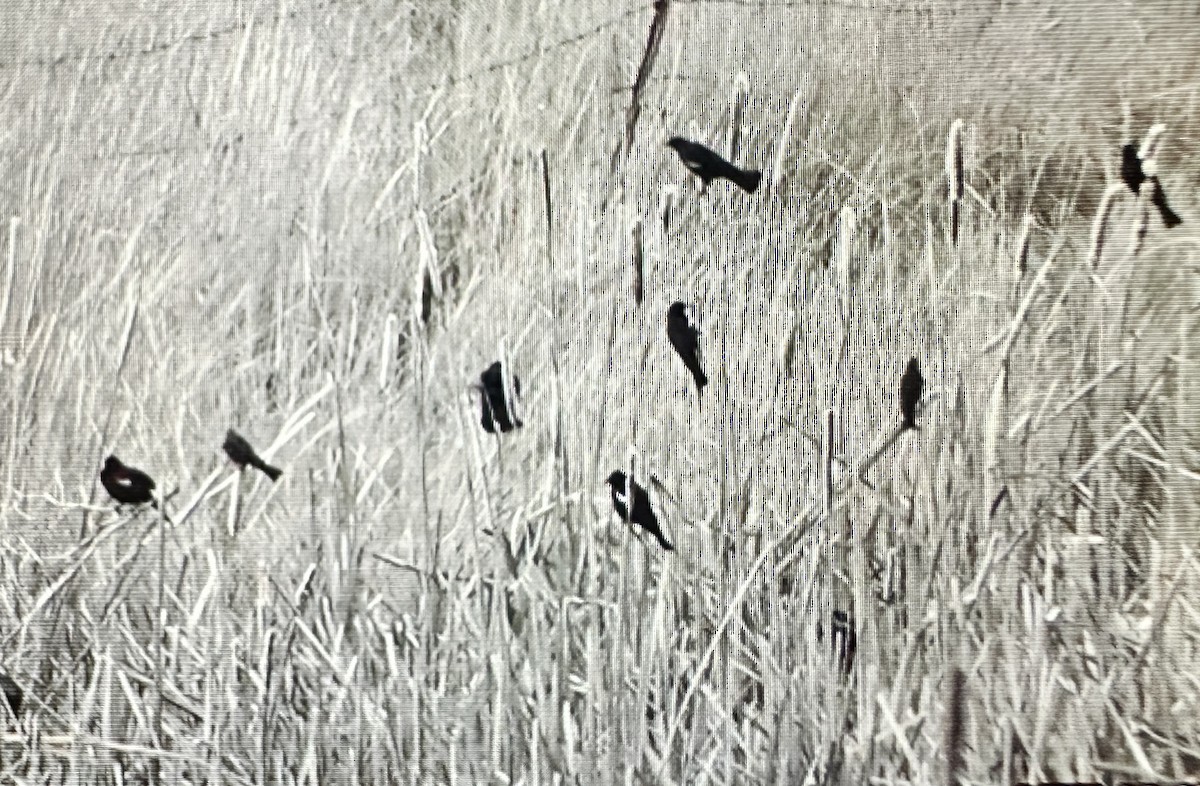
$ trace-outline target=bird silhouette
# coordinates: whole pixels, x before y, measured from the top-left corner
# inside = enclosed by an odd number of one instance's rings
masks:
[[[523,423],[510,412],[504,389],[501,363],[497,360],[481,373],[478,389],[481,397],[481,426],[489,433],[495,433],[497,425],[503,434],[517,428],[523,427]],[[521,390],[519,378],[513,374],[512,381],[514,394],[519,395]]]
[[[1122,148],[1121,178],[1134,194],[1139,193],[1141,185],[1146,179],[1141,160],[1138,154],[1136,146],[1132,144],[1125,144]]]
[[[609,475],[605,482],[610,486],[614,509],[624,521],[636,523],[657,539],[662,548],[667,551],[675,550],[663,534],[651,506],[646,490],[631,479],[628,479],[624,472],[616,470]],[[628,498],[632,498],[632,505],[627,504]]]
[[[1182,219],[1170,208],[1160,181],[1157,175],[1147,175],[1143,163],[1134,144],[1125,144],[1122,148],[1121,178],[1133,194],[1139,194],[1143,184],[1149,181],[1151,187],[1150,198],[1151,203],[1159,212],[1165,227],[1172,228],[1182,223]]]
[[[901,379],[900,390],[900,407],[904,419],[902,427],[908,429],[917,429],[916,416],[917,406],[923,394],[924,388],[924,381],[919,368],[918,360],[914,357],[909,362]]]
[[[243,470],[247,466],[254,467],[268,476],[273,483],[282,475],[282,470],[268,464],[259,457],[248,441],[233,430],[229,428],[222,446],[229,459]]]
[[[731,163],[714,151],[703,145],[674,135],[666,144],[676,150],[683,164],[702,181],[704,190],[713,179],[723,178],[731,181],[748,193],[754,193],[758,187],[761,180],[761,171],[742,169]]]
[[[666,332],[671,344],[695,380],[698,392],[702,393],[703,389],[708,383],[708,379],[701,367],[698,351],[699,333],[689,322],[684,304],[676,301],[668,309],[666,321]]]
[[[145,472],[124,464],[114,455],[108,455],[100,474],[101,483],[112,498],[120,504],[139,505],[148,503],[156,508],[158,503],[154,500],[153,492],[156,487],[154,480]]]

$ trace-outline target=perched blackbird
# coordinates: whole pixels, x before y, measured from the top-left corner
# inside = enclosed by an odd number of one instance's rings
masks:
[[[260,458],[248,442],[233,430],[229,428],[222,446],[229,459],[243,469],[248,465],[261,471],[269,477],[272,482],[276,481],[282,473],[281,469],[267,464]]]
[[[1125,144],[1122,149],[1121,178],[1134,194],[1139,193],[1141,184],[1147,179],[1142,167],[1142,163],[1134,144]]]
[[[480,375],[481,415],[481,425],[489,433],[495,433],[496,425],[504,433],[523,426],[520,420],[510,414],[504,388],[501,363],[497,360]],[[519,378],[514,375],[512,379],[514,394],[519,395],[521,390]]]
[[[855,656],[857,643],[854,619],[847,612],[840,610],[834,610],[831,615],[831,644],[839,669],[844,673],[849,673],[852,669]],[[823,626],[818,621],[817,628],[817,636],[819,640],[824,638]]]
[[[698,391],[702,393],[703,387],[708,384],[708,380],[701,367],[698,352],[699,332],[689,323],[684,304],[676,301],[668,309],[666,321],[667,335],[672,345],[694,378]]]
[[[914,357],[909,362],[906,370],[902,377],[900,387],[900,405],[904,420],[903,428],[917,429],[916,418],[916,410],[924,389],[924,381],[919,368],[918,360]]]
[[[713,179],[723,178],[728,179],[749,193],[753,193],[759,185],[761,178],[761,172],[754,170],[744,170],[731,163],[714,151],[701,144],[676,136],[670,138],[667,144],[676,150],[684,165],[702,181],[705,189]]]
[[[628,488],[626,474],[619,469],[611,473],[606,482],[611,488],[612,499],[615,510],[622,519],[639,525],[658,540],[663,549],[667,551],[675,550],[663,534],[651,506],[646,490],[632,480],[628,480]],[[632,496],[632,516],[626,502],[627,494]]]
[[[0,692],[2,692],[5,700],[14,717],[18,716],[23,704],[23,692],[13,679],[6,674],[0,673]]]
[[[110,455],[106,459],[100,475],[101,482],[111,497],[120,504],[139,505],[149,503],[154,507],[158,506],[152,495],[156,484],[149,475],[135,468],[125,465],[115,455]]]
[[[1166,228],[1172,228],[1182,223],[1182,219],[1171,209],[1167,202],[1161,183],[1156,175],[1147,175],[1144,170],[1142,161],[1138,154],[1136,146],[1132,144],[1125,144],[1122,149],[1121,178],[1133,193],[1138,194],[1143,183],[1149,181],[1152,187],[1150,198],[1151,202],[1159,212]]]
[[[1149,178],[1153,186],[1153,190],[1150,198],[1151,202],[1159,211],[1164,224],[1168,228],[1172,228],[1182,223],[1182,219],[1171,209],[1166,200],[1165,194],[1157,176]]]

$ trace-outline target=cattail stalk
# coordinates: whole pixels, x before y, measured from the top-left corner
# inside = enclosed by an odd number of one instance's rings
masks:
[[[951,239],[952,245],[957,245],[959,231],[961,203],[964,191],[963,156],[963,145],[962,138],[964,125],[962,119],[955,119],[951,126],[948,137],[945,160],[945,169],[948,186],[948,196],[950,211]]]

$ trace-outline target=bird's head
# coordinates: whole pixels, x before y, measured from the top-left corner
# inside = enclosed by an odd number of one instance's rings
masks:
[[[104,465],[104,469],[110,472],[118,470],[123,466],[122,462],[114,455],[109,455],[105,460]]]
[[[686,318],[686,306],[681,302],[673,302],[668,309],[668,316],[674,318]]]
[[[623,489],[626,483],[626,477],[625,473],[619,470],[615,470],[609,475],[605,482],[609,485],[615,488],[621,488]]]
[[[908,363],[907,369],[911,372],[919,373],[919,363],[917,358],[913,356]]]
[[[677,150],[687,142],[682,137],[676,136],[671,136],[665,144]]]
[[[487,367],[480,375],[479,379],[483,387],[497,387],[501,384],[502,376],[501,365],[498,360]]]

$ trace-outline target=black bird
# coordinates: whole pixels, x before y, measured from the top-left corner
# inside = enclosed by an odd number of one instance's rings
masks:
[[[1159,212],[1164,224],[1168,228],[1172,228],[1182,223],[1182,219],[1169,206],[1159,178],[1155,175],[1147,175],[1144,170],[1142,160],[1139,156],[1135,144],[1125,144],[1122,149],[1121,178],[1134,194],[1139,194],[1142,184],[1149,181],[1152,187],[1150,195],[1150,201]]]
[[[708,383],[708,379],[702,369],[698,354],[699,333],[688,321],[685,305],[680,302],[674,302],[668,309],[666,321],[666,329],[669,340],[694,378],[699,393]]]
[[[712,180],[722,178],[728,179],[749,193],[754,193],[761,181],[761,172],[754,170],[744,170],[731,163],[714,151],[701,144],[675,136],[668,140],[667,145],[675,149],[684,165],[701,180],[705,189]]]
[[[106,459],[100,474],[101,483],[112,498],[120,504],[139,505],[148,503],[157,508],[157,504],[152,494],[156,486],[154,480],[146,473],[124,464],[114,455],[110,455]]]
[[[1172,228],[1182,223],[1182,219],[1171,209],[1166,200],[1165,194],[1158,177],[1154,176],[1149,178],[1153,186],[1153,188],[1150,199],[1152,204],[1158,209],[1162,218],[1165,227]]]
[[[259,457],[248,441],[231,429],[228,429],[222,446],[229,459],[243,469],[248,465],[261,471],[269,477],[272,482],[276,481],[282,473],[281,469],[269,465]]]
[[[2,692],[5,700],[14,717],[18,716],[23,704],[23,692],[13,679],[6,674],[0,673],[0,692]]]
[[[924,390],[924,381],[919,368],[918,360],[914,357],[909,362],[901,379],[900,390],[900,405],[904,420],[902,428],[911,429],[917,429],[916,418],[916,409]]]
[[[611,473],[606,482],[611,488],[612,499],[615,510],[622,519],[639,525],[658,540],[663,549],[667,551],[675,550],[663,534],[651,506],[648,495],[645,489],[627,477],[624,472],[617,470]],[[632,499],[632,516],[626,501],[630,495]]]
[[[495,433],[497,424],[503,434],[524,425],[519,419],[510,414],[504,388],[501,363],[497,360],[481,373],[479,389],[481,398],[481,426],[489,433]],[[513,374],[512,380],[514,394],[519,395],[521,390],[519,378]]]
[[[1147,179],[1142,166],[1142,162],[1138,154],[1136,146],[1132,144],[1125,144],[1122,148],[1121,178],[1134,194],[1139,193],[1141,184]]]

